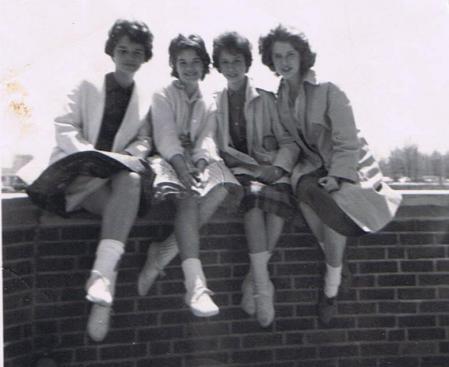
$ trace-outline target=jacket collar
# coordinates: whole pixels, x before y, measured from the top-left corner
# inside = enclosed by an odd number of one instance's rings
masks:
[[[185,91],[185,85],[178,79],[177,79],[172,82],[172,83],[175,88],[179,90],[182,90],[183,92],[182,94],[184,99],[189,102],[193,102],[194,101],[202,98],[202,95],[200,87],[198,87],[198,88],[194,94],[190,98],[188,97],[186,92]]]
[[[246,81],[245,94],[245,103],[246,105],[256,98],[260,95],[256,87],[255,88],[252,81],[250,78],[246,77]],[[229,90],[226,86],[222,91],[222,95],[227,95],[227,94]]]
[[[247,83],[245,95],[246,99],[246,103],[250,103],[253,99],[257,98],[260,95],[257,89],[253,84],[248,77]]]
[[[316,73],[313,69],[309,69],[309,70],[304,76],[302,80],[303,84],[303,85],[307,83],[315,86],[320,84],[318,80],[317,81]],[[286,79],[282,78],[279,87],[278,94],[280,90],[288,89],[288,83]]]

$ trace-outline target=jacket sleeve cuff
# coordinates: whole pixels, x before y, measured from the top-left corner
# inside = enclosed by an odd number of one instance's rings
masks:
[[[135,156],[141,158],[145,158],[149,153],[151,149],[151,145],[148,138],[144,141],[134,142],[123,150],[133,156]]]
[[[338,170],[330,169],[328,173],[329,176],[331,176],[343,179],[351,182],[354,183],[358,182],[358,175],[356,171],[354,170]]]

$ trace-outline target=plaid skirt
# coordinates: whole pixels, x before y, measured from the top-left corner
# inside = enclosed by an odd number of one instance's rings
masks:
[[[327,176],[327,171],[323,168],[320,169],[307,174],[301,177],[297,185],[297,192],[298,200],[308,205],[325,224],[337,232],[345,236],[356,237],[367,233],[359,227],[336,202],[331,193],[329,193],[319,185],[318,180],[322,177]]]
[[[290,185],[286,183],[265,184],[258,181],[253,177],[248,175],[236,175],[237,179],[243,187],[244,195],[240,205],[240,210],[243,212],[247,212],[254,208],[258,208],[266,212],[274,214],[287,220],[292,220],[298,213],[295,199]]]
[[[85,151],[69,155],[55,162],[45,169],[41,174],[26,190],[32,202],[42,209],[68,218],[70,213],[81,209],[83,201],[91,194],[110,182],[111,177],[121,171],[138,172],[141,177],[141,197],[139,209],[139,216],[144,215],[148,210],[152,195],[151,188],[154,175],[145,160],[137,160],[133,157],[111,152]]]
[[[172,200],[185,197],[188,193],[185,187],[179,179],[172,165],[162,158],[158,156],[154,156],[147,159],[152,170],[155,174],[152,190],[153,194],[153,199],[158,202],[168,199]],[[222,161],[217,161],[209,164],[206,169],[209,177],[205,185],[201,187],[196,187],[192,190],[194,195],[200,198],[204,197],[214,188],[221,185],[227,189],[228,195],[226,202],[227,206],[232,206],[236,207],[240,201],[243,194],[242,188],[240,184]]]

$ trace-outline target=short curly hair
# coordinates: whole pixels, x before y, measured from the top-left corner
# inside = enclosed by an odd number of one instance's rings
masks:
[[[308,41],[304,34],[291,27],[287,27],[279,24],[277,27],[273,29],[265,36],[261,36],[259,39],[259,52],[261,55],[262,63],[267,66],[276,73],[272,57],[272,51],[274,43],[277,41],[290,43],[295,50],[299,52],[301,61],[300,66],[300,75],[303,76],[315,63],[316,57],[316,53],[312,52]]]
[[[225,32],[216,37],[213,42],[213,66],[220,72],[219,61],[220,53],[224,50],[228,51],[233,54],[240,54],[244,56],[245,62],[246,67],[248,71],[252,63],[252,51],[251,53],[252,46],[249,40],[245,37],[236,32]]]
[[[123,19],[117,19],[109,31],[107,40],[105,46],[105,53],[110,56],[113,57],[114,50],[120,39],[124,36],[128,36],[131,41],[142,45],[145,53],[145,62],[151,59],[153,55],[152,51],[153,47],[153,35],[146,24],[144,22],[127,20]]]
[[[169,47],[169,64],[172,69],[171,75],[179,79],[179,75],[176,69],[176,63],[178,55],[182,50],[191,49],[195,51],[201,60],[203,64],[203,74],[200,80],[204,79],[205,75],[209,73],[209,67],[211,60],[209,55],[206,49],[204,41],[199,35],[193,34],[186,36],[178,33],[178,36],[171,40]]]

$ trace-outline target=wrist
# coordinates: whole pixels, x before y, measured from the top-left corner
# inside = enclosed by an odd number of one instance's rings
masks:
[[[203,170],[206,166],[207,168],[208,163],[205,158],[200,158],[195,164],[195,165],[198,169]]]
[[[275,171],[276,175],[279,175],[277,176],[281,177],[287,172],[284,169],[278,166],[273,166],[275,167]]]

